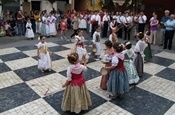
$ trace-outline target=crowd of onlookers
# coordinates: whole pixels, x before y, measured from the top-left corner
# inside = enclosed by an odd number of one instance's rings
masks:
[[[19,10],[15,13],[11,11],[7,10],[4,14],[3,19],[4,20],[0,22],[1,32],[0,30],[0,35],[5,34],[9,36],[19,35],[20,36],[25,35],[27,27],[26,26],[28,19],[30,19],[31,26],[33,31],[33,33],[37,33],[46,36],[56,36],[58,30],[61,30],[61,35],[64,35],[60,38],[66,38],[66,30],[69,29],[74,29],[74,33],[68,38],[71,38],[78,33],[76,33],[78,29],[85,29],[91,34],[91,38],[95,30],[95,26],[100,26],[102,31],[102,37],[108,37],[109,33],[111,33],[111,29],[116,26],[118,27],[117,34],[118,38],[122,38],[126,40],[130,40],[132,34],[136,35],[136,33],[141,32],[150,31],[150,43],[153,44],[157,44],[161,45],[166,44],[169,40],[169,49],[171,49],[172,41],[174,34],[174,14],[170,15],[170,13],[167,9],[165,12],[165,16],[162,17],[160,21],[159,19],[158,21],[156,12],[153,12],[152,17],[148,18],[144,13],[145,12],[136,13],[128,11],[121,12],[115,11],[117,12],[97,11],[80,11],[70,10],[66,13],[64,14],[59,10],[56,11],[53,7],[53,9],[51,12],[43,11],[32,11],[28,14],[27,12],[23,12]],[[160,29],[161,38],[157,38],[157,32]],[[167,45],[164,45],[165,50],[167,47]],[[146,28],[145,24],[149,26]],[[5,32],[3,32],[3,29],[5,29]]]

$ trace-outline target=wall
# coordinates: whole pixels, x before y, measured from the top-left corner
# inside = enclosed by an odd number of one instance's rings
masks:
[[[66,1],[58,1],[57,4],[57,9],[55,10],[59,9],[63,12],[65,12],[65,7]]]
[[[93,5],[92,7],[90,0],[87,0],[87,9],[90,10],[101,10],[101,6],[99,4],[100,0],[95,0],[95,4],[93,9]]]
[[[144,11],[146,14],[147,15],[150,17],[152,13],[152,12],[156,11],[156,12],[158,15],[159,20],[164,14],[164,11],[168,9],[169,11],[170,9],[171,13],[174,13],[175,9],[174,4],[175,6],[175,0],[142,0],[142,4],[145,5],[145,11]]]

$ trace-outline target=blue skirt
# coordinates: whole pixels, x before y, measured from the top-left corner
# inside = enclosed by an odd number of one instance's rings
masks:
[[[122,94],[129,91],[129,84],[128,77],[126,71],[117,70],[113,70],[110,72],[109,79],[107,85],[107,91],[110,92],[115,95],[118,94]]]

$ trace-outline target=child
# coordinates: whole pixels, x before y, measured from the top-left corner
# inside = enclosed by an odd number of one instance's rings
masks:
[[[113,94],[108,96],[111,98],[116,98],[121,96],[121,94],[122,94],[129,91],[129,85],[127,73],[124,66],[124,54],[122,53],[123,49],[123,45],[120,43],[114,43],[113,46],[114,52],[114,56],[112,57],[111,66],[107,67],[105,67],[103,68],[109,71],[110,71],[109,78],[107,85],[107,91],[111,93]]]
[[[67,27],[67,21],[65,17],[64,17],[60,23],[61,35],[61,39],[66,39],[66,35]]]
[[[10,30],[11,27],[9,23],[7,22],[5,22],[5,26],[6,34],[7,35],[12,37],[13,36]]]
[[[152,56],[151,46],[149,41],[151,40],[149,40],[150,36],[150,32],[147,31],[145,35],[145,40],[148,45],[147,46],[144,51],[145,58],[144,56],[144,58],[145,62],[149,62],[151,60]]]
[[[46,44],[47,46],[45,39],[47,39],[43,36],[41,36],[39,37],[40,41],[37,46],[38,48],[37,52],[38,56],[38,69],[39,69],[43,72],[47,70],[51,71],[51,60],[50,56],[51,52],[50,51],[47,47]]]
[[[106,41],[105,42],[106,49],[102,63],[106,65],[104,66],[107,67],[111,66],[111,62],[112,58],[114,51],[113,53],[112,42],[108,40]],[[108,71],[108,74],[103,76],[102,76],[100,85],[101,89],[106,90],[107,88],[107,82],[109,78],[109,72],[111,71]]]
[[[79,63],[78,58],[79,57],[77,53],[70,53],[72,54],[68,55],[68,60],[72,65],[69,66],[67,70],[67,80],[65,84],[61,86],[64,88],[65,86],[66,88],[63,96],[62,103],[61,107],[63,111],[67,111],[74,112],[77,114],[81,112],[81,110],[88,110],[88,107],[92,105],[92,104],[89,92],[86,86],[84,77],[83,76],[83,72],[87,70],[87,67]]]
[[[95,54],[94,53],[94,58],[96,61],[99,60],[99,59],[101,52],[100,37],[100,29],[101,31],[100,26],[96,26],[95,30],[96,30],[93,35],[93,41],[92,39],[93,45],[93,49],[96,48],[96,52],[94,52]]]
[[[75,45],[76,49],[75,47],[75,52],[78,54],[79,58],[79,62],[82,64],[86,64],[88,61],[89,55],[88,57],[87,51],[84,44],[84,40],[85,40],[83,36],[83,31],[82,30],[78,30],[77,33],[79,34],[75,36],[76,43],[75,41],[76,44]]]
[[[30,19],[27,19],[26,30],[25,37],[31,40],[35,39],[34,38],[34,33],[32,27],[32,25]]]
[[[123,52],[125,56],[124,64],[125,66],[129,81],[129,84],[135,84],[139,82],[139,77],[136,70],[133,60],[133,59],[135,55],[134,51],[132,49],[132,44],[130,42],[126,42],[125,45],[125,50]]]
[[[116,33],[117,31],[115,27],[114,29],[113,27],[112,32],[109,37],[109,39],[113,44],[119,41],[118,40]]]
[[[135,48],[134,49],[135,54],[136,54],[134,58],[134,62],[137,72],[140,78],[141,77],[143,76],[143,71],[144,57],[144,51],[147,46],[146,42],[144,40],[144,34],[141,32],[137,34],[138,39],[139,39],[137,43],[136,44]]]

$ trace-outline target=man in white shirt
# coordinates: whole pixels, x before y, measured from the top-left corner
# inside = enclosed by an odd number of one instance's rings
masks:
[[[124,40],[130,40],[130,35],[132,24],[132,18],[130,17],[128,12],[126,12],[124,18],[123,17],[124,31],[125,33]]]
[[[102,38],[103,37],[107,37],[108,28],[110,21],[110,16],[108,15],[108,11],[107,14],[106,12],[102,20],[103,28]]]
[[[162,49],[167,49],[167,45],[168,47],[168,49],[171,50],[172,48],[172,43],[174,35],[175,29],[175,15],[173,14],[171,14],[170,17],[171,18],[167,21],[166,21],[164,25],[165,25],[165,33],[164,48]]]
[[[91,36],[92,37],[95,31],[95,27],[100,26],[101,22],[101,18],[96,10],[94,13],[94,15],[92,15],[90,20],[92,25]]]
[[[117,25],[119,29],[118,32],[118,38],[122,38],[123,30],[123,18],[124,18],[121,11],[120,13],[119,11],[119,16],[117,18]]]
[[[140,11],[140,16],[138,18],[138,32],[140,32],[144,33],[145,26],[147,19],[147,18],[142,11],[141,13]]]

